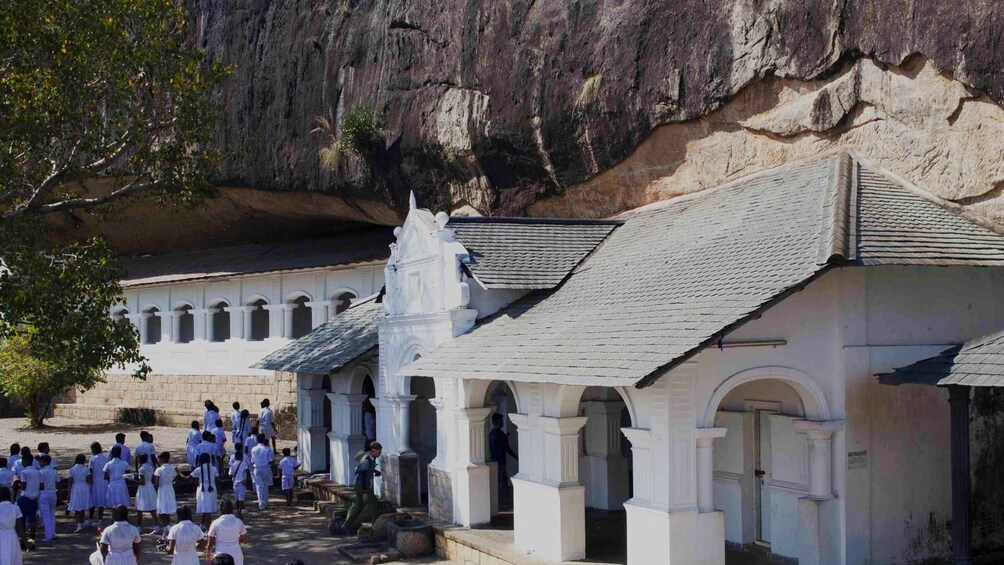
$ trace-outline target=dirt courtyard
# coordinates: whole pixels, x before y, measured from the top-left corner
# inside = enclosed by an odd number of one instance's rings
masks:
[[[306,565],[318,565],[352,563],[335,550],[337,545],[345,541],[327,536],[325,519],[313,509],[312,503],[302,502],[290,508],[284,507],[281,492],[273,489],[270,509],[260,513],[252,502],[243,516],[252,541],[244,550],[246,565],[283,565],[294,558],[302,559]],[[49,441],[52,454],[57,460],[61,476],[65,475],[77,453],[89,453],[89,443],[99,441],[105,449],[114,443],[114,435],[119,432],[127,433],[127,444],[132,448],[139,443],[138,431],[146,430],[152,433],[158,451],[171,451],[173,463],[181,463],[184,459],[184,447],[188,429],[183,428],[145,427],[104,423],[92,423],[55,419],[48,421],[49,429],[31,430],[24,427],[24,420],[20,418],[0,419],[0,448],[5,456],[10,443],[16,442],[29,446],[34,452],[38,442]],[[25,555],[25,565],[87,564],[89,554],[94,551],[98,537],[95,528],[87,528],[79,534],[72,533],[75,526],[72,518],[65,515],[65,503],[61,502],[57,512],[57,540],[50,544],[39,543],[39,550]],[[145,535],[141,564],[169,564],[171,557],[155,552],[155,536]],[[407,562],[448,564],[453,562],[433,558]],[[153,528],[147,515],[144,522],[144,535]],[[195,504],[191,497],[179,496],[179,503]],[[280,442],[280,448],[293,446],[293,442]],[[135,511],[131,517],[135,525]],[[40,524],[38,538],[42,537]]]

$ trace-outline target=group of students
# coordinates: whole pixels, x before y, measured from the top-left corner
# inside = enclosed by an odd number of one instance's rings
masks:
[[[184,565],[199,563],[196,547],[211,554],[229,554],[238,565],[243,561],[239,545],[246,542],[246,530],[241,520],[248,484],[254,484],[260,510],[266,509],[276,466],[281,472],[281,482],[287,503],[291,504],[295,470],[300,466],[287,447],[277,463],[274,454],[276,430],[268,399],[264,399],[256,426],[251,425],[249,413],[236,402],[231,420],[233,451],[226,450],[226,436],[217,406],[207,399],[203,425],[193,420],[186,450],[190,471],[176,470],[170,452],[157,452],[152,434],[146,431],[140,433],[141,442],[132,450],[126,444],[126,435],[120,432],[106,455],[99,442],[91,443],[91,459],[79,453],[68,471],[69,497],[66,507],[67,514],[74,514],[77,533],[94,524],[101,533],[101,542],[90,562],[106,565],[131,565],[135,562],[145,514],[150,516],[154,526],[149,535],[165,537],[158,542],[164,552],[174,555],[173,564]],[[12,444],[9,458],[0,457],[0,565],[21,565],[21,552],[33,550],[40,513],[45,543],[56,539],[57,486],[61,477],[55,460],[49,453],[49,444],[42,442],[34,455],[28,447]],[[201,526],[192,523],[193,509],[178,505],[174,487],[176,481],[197,481],[195,514],[201,514]],[[227,474],[233,479],[233,497],[222,497],[216,481]],[[103,530],[106,508],[111,510],[113,522]],[[130,506],[136,510],[136,526],[129,523]],[[136,484],[135,499],[130,496],[129,483]],[[171,517],[177,513],[178,523],[171,527]]]

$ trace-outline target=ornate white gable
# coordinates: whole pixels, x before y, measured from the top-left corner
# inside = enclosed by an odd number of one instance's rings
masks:
[[[395,229],[396,243],[391,245],[391,256],[385,271],[387,293],[384,302],[384,310],[390,316],[398,316],[442,312],[466,307],[469,301],[470,293],[461,268],[461,261],[467,257],[467,251],[456,239],[453,230],[445,228],[450,216],[442,212],[434,216],[428,210],[418,209],[412,196],[410,209],[403,226]]]

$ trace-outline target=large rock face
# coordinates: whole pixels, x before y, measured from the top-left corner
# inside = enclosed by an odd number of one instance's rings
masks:
[[[189,0],[193,33],[215,59],[235,65],[235,73],[224,91],[225,115],[217,137],[228,153],[219,181],[222,185],[270,190],[318,191],[359,203],[347,219],[386,221],[386,206],[402,211],[413,189],[424,207],[498,214],[607,215],[651,200],[697,189],[836,144],[848,144],[920,186],[966,204],[980,204],[993,216],[1002,178],[1000,137],[1004,116],[999,104],[1004,97],[1003,11],[991,0],[956,2],[945,0],[673,0],[328,0],[250,1]],[[335,124],[356,104],[372,104],[386,120],[386,150],[370,160],[348,158],[324,167],[318,153],[332,137],[314,130],[319,116]]]

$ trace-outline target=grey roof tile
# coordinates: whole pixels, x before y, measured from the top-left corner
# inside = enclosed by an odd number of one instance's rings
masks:
[[[908,384],[986,386],[1004,387],[1004,330],[948,349],[938,355],[895,370],[877,375],[880,383],[891,385]]]
[[[270,244],[253,244],[122,259],[122,265],[128,276],[121,282],[123,287],[170,283],[258,273],[334,266],[389,258],[389,246],[394,239],[390,228],[368,228],[334,236],[304,239],[286,243]]]
[[[845,264],[1004,264],[1004,237],[955,214],[857,163],[848,154],[791,164],[693,195],[641,209],[608,236],[558,289],[533,293],[482,322],[472,330],[403,369],[404,375],[512,380],[608,386],[645,385],[811,281],[830,266]],[[504,247],[504,240],[485,243]]]
[[[382,312],[382,305],[375,296],[360,301],[304,336],[293,341],[286,346],[268,355],[251,368],[318,374],[325,374],[338,369],[357,359],[378,346],[378,330],[374,318]]]
[[[478,282],[490,289],[520,289],[529,290],[554,288],[622,222],[614,221],[526,219],[519,218],[453,217],[446,226],[454,231],[458,241],[469,251],[470,259],[465,265]]]

